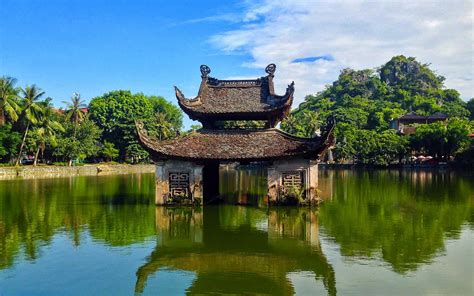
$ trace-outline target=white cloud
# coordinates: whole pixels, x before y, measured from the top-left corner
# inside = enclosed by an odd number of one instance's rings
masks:
[[[296,84],[296,102],[301,102],[306,94],[315,93],[336,79],[341,69],[348,67],[356,69],[375,68],[386,62],[394,55],[414,56],[422,63],[431,63],[431,68],[441,75],[446,77],[446,87],[458,89],[464,99],[473,97],[473,21],[472,2],[468,1],[337,1],[284,1],[270,0],[255,4],[247,4],[239,29],[224,32],[211,38],[211,42],[227,53],[245,52],[251,55],[254,60],[243,65],[252,68],[263,68],[272,62],[277,64],[276,85],[278,90],[283,91],[288,83],[294,80]],[[298,58],[331,55],[334,61],[320,60],[309,63],[290,63],[294,59]]]

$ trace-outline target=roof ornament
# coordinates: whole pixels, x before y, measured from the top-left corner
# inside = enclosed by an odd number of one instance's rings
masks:
[[[270,75],[273,76],[276,70],[276,65],[273,63],[269,64],[265,69],[265,72]]]
[[[206,65],[201,65],[200,68],[201,73],[203,78],[208,76],[208,75],[211,71],[211,69]]]

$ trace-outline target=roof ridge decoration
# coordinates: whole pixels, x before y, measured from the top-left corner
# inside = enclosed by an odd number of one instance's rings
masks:
[[[208,76],[211,71],[211,69],[206,65],[201,65],[200,68],[202,78],[204,78]]]
[[[272,63],[265,68],[267,75],[254,79],[244,79],[222,80],[209,76],[211,70],[209,66],[205,65],[200,65],[201,78],[202,78],[198,94],[195,98],[191,99],[186,98],[180,89],[175,86],[175,92],[179,105],[185,113],[187,113],[191,119],[201,121],[204,127],[214,127],[216,121],[235,120],[258,120],[267,121],[269,127],[273,127],[288,115],[292,104],[294,91],[294,82],[288,85],[284,95],[275,95],[273,80],[276,69],[276,65]]]

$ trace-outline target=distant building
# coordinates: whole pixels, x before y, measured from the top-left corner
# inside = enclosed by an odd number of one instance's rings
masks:
[[[415,124],[427,124],[439,121],[447,121],[448,116],[440,112],[435,113],[429,116],[425,116],[419,115],[414,112],[410,112],[391,122],[391,128],[395,129],[401,134],[409,135],[415,133],[416,129]]]
[[[66,110],[61,108],[58,109],[54,108],[52,109],[57,113],[62,114],[66,113]],[[87,107],[83,107],[85,108],[80,108],[79,110],[84,113],[87,114],[89,112],[89,108]]]

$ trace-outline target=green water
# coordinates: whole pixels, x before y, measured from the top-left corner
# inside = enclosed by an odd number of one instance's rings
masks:
[[[212,293],[216,294],[329,295],[423,295],[473,295],[473,225],[474,175],[464,173],[455,173],[379,171],[375,172],[320,171],[320,186],[325,200],[319,209],[246,207],[236,206],[205,206],[200,209],[155,207],[153,203],[154,193],[154,176],[150,174],[34,180],[0,181],[0,295],[175,295]],[[221,190],[235,193],[244,184],[261,184],[259,174],[239,185],[232,179],[228,190],[221,186]]]

